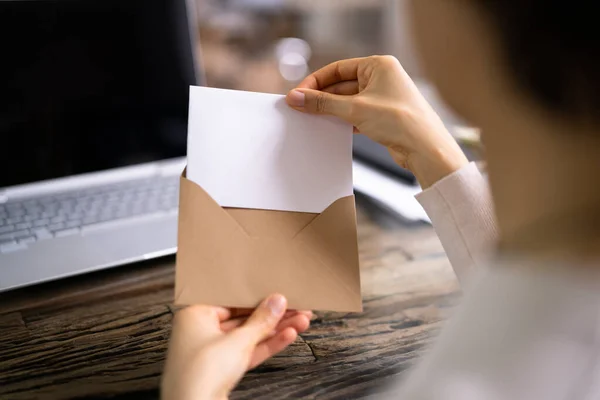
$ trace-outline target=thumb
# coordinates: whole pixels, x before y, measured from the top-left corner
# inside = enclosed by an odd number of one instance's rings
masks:
[[[286,100],[289,105],[297,110],[313,114],[326,114],[336,116],[346,120],[350,117],[352,96],[338,95],[316,90],[308,89],[294,89],[287,94]]]
[[[287,306],[287,300],[282,294],[273,294],[266,299],[258,306],[245,323],[238,331],[243,333],[247,340],[249,340],[251,345],[255,346],[269,337],[276,328],[281,319],[285,313]]]

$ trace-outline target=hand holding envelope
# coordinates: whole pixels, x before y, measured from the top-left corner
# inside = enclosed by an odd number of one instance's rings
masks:
[[[358,258],[355,209],[352,187],[352,126],[331,117],[306,115],[290,109],[282,96],[196,87],[191,87],[188,135],[188,166],[181,179],[175,298],[176,304],[193,304],[200,303],[231,307],[254,307],[264,298],[275,291],[287,296],[290,308],[342,311],[362,311]]]

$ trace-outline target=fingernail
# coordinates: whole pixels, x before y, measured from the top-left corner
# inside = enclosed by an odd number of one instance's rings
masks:
[[[305,101],[305,94],[301,92],[296,90],[293,90],[288,93],[287,98],[288,104],[294,107],[304,107]]]
[[[285,310],[286,306],[286,301],[285,297],[279,294],[277,294],[268,298],[266,305],[274,316],[278,316],[282,314]]]

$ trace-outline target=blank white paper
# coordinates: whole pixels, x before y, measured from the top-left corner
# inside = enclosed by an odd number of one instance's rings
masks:
[[[352,173],[352,126],[334,117],[309,115],[292,109],[286,104],[284,96],[270,94],[238,91],[191,86],[190,91],[187,159],[187,178],[199,185],[221,206],[230,207],[320,213],[338,199],[353,194]]]

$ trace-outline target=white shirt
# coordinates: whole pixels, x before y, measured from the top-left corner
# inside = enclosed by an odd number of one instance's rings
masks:
[[[406,378],[400,388],[392,392],[391,398],[427,400],[553,400],[600,399],[600,284],[583,273],[586,268],[569,269],[568,265],[534,265],[532,261],[515,258],[492,261],[488,258],[497,236],[491,200],[487,183],[473,163],[440,181],[417,196],[430,217],[456,273],[464,287],[465,297],[426,356]]]

